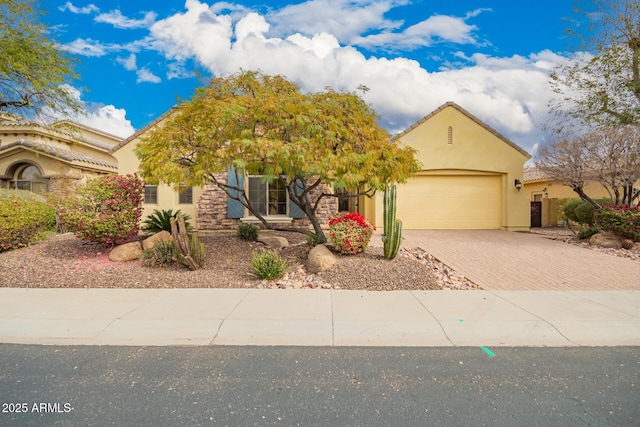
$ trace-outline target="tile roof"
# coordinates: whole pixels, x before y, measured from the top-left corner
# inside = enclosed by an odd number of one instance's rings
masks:
[[[66,149],[60,149],[41,143],[22,139],[0,147],[0,152],[8,150],[15,147],[24,147],[31,150],[56,157],[69,162],[79,162],[86,163],[117,170],[117,164],[103,160],[88,154],[73,151]]]
[[[523,181],[532,181],[542,179],[550,179],[551,177],[545,172],[540,169],[536,166],[537,167],[530,167],[524,168],[523,179]]]

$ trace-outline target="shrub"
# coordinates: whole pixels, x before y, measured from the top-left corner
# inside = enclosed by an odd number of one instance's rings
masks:
[[[348,212],[339,212],[332,217],[329,221],[329,228],[330,238],[335,250],[342,254],[350,255],[365,251],[368,245],[374,230],[373,225],[364,217],[358,213]]]
[[[148,267],[164,266],[173,263],[175,260],[175,248],[173,242],[169,241],[167,242],[159,241],[150,249],[144,250],[143,255],[143,259]]]
[[[273,280],[282,277],[288,268],[287,262],[274,252],[266,250],[261,250],[263,251],[253,253],[252,261],[253,275],[260,279]]]
[[[313,232],[308,232],[306,236],[306,244],[310,246],[314,247],[318,245],[326,243],[326,239],[323,235],[319,235]]]
[[[574,222],[591,227],[594,225],[594,207],[589,203],[581,199],[571,199],[564,205],[563,210],[564,216],[568,219]],[[611,199],[607,198],[602,199],[594,199],[595,202],[602,206],[606,205],[611,203]]]
[[[54,230],[55,222],[55,212],[54,208],[46,203],[35,200],[30,200],[26,198],[4,198],[0,200],[0,252],[25,246],[39,238],[45,232]]]
[[[624,205],[619,205],[615,206],[604,206],[595,213],[595,222],[601,230],[613,233],[619,237],[636,241],[640,241],[640,206],[631,207]]]
[[[588,239],[599,232],[600,230],[596,227],[588,227],[582,229],[578,231],[578,235],[577,233],[579,239]]]
[[[237,233],[240,238],[244,240],[256,241],[258,237],[258,228],[252,224],[243,223],[238,226]]]
[[[78,187],[77,196],[66,200],[58,206],[58,214],[63,226],[68,230],[75,233],[78,238],[107,245],[112,245],[119,241],[126,240],[138,234],[140,219],[142,211],[143,189],[143,182],[134,175],[119,176],[115,175],[97,177]]]
[[[170,218],[177,218],[177,214],[181,214],[181,210],[178,210],[174,213],[172,209],[162,211],[155,209],[142,223],[142,230],[149,233],[156,233],[162,231],[166,231],[171,232]],[[192,231],[193,228],[189,222],[191,218],[189,215],[182,214],[188,232]]]

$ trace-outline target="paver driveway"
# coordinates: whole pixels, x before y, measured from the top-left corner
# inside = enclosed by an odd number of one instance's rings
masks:
[[[615,256],[546,238],[540,235],[496,230],[404,230],[402,243],[408,247],[419,247],[482,287],[488,290],[640,290],[640,262]]]

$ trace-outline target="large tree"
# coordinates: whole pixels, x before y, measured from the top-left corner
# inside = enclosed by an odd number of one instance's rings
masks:
[[[194,185],[214,183],[232,198],[240,202],[268,228],[269,224],[250,201],[242,179],[243,175],[263,175],[267,182],[280,181],[286,185],[290,201],[300,208],[310,220],[317,235],[324,236],[316,212],[323,198],[336,196],[333,191],[324,191],[325,188],[353,190],[358,188],[369,195],[392,182],[403,182],[419,169],[414,150],[391,141],[387,132],[377,124],[375,112],[355,93],[327,90],[317,93],[302,93],[299,87],[282,76],[268,76],[258,72],[246,71],[224,78],[216,78],[198,90],[193,98],[177,106],[164,123],[152,130],[137,146],[136,153],[141,161],[140,169],[146,182]],[[232,174],[234,179],[220,179],[222,171]]]
[[[631,205],[640,197],[640,189],[634,188],[635,183],[640,182],[640,125],[636,124],[595,130],[584,135],[568,140],[563,140],[548,147],[544,147],[539,151],[537,163],[546,172],[560,182],[571,187],[581,198],[596,207],[600,207],[585,191],[585,185],[590,182],[596,182],[606,189],[613,203]]]
[[[591,21],[590,25],[581,27],[588,31],[575,33],[586,41],[581,45],[582,50],[574,55],[568,62],[556,68],[551,74],[550,82],[553,89],[559,95],[550,105],[551,112],[558,118],[551,126],[563,136],[570,137],[572,132],[590,129],[631,124],[640,121],[640,0],[589,0],[580,11]]]
[[[36,9],[34,0],[0,0],[0,110],[6,111],[33,118],[45,118],[49,115],[62,115],[83,110],[81,105],[67,84],[76,77],[73,71],[74,60],[65,53],[56,42],[48,38],[46,28],[39,21],[40,12]]]

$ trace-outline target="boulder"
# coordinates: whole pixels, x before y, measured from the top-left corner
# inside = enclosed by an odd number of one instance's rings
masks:
[[[172,238],[171,234],[167,231],[163,230],[154,234],[147,238],[143,241],[142,246],[144,250],[152,249],[158,242],[171,242]]]
[[[257,241],[266,245],[267,247],[278,250],[288,246],[290,244],[286,238],[278,236],[273,236],[265,235],[267,236],[259,235]]]
[[[621,248],[621,242],[618,236],[612,233],[597,233],[591,237],[589,241],[590,245],[606,248]]]
[[[328,270],[332,268],[336,264],[337,260],[334,254],[324,245],[317,245],[309,252],[307,262],[307,268],[308,272],[312,273],[316,273]]]
[[[140,259],[143,253],[142,246],[140,242],[136,241],[136,242],[127,243],[113,247],[110,252],[108,256],[111,261],[118,262],[124,262],[136,260]]]

